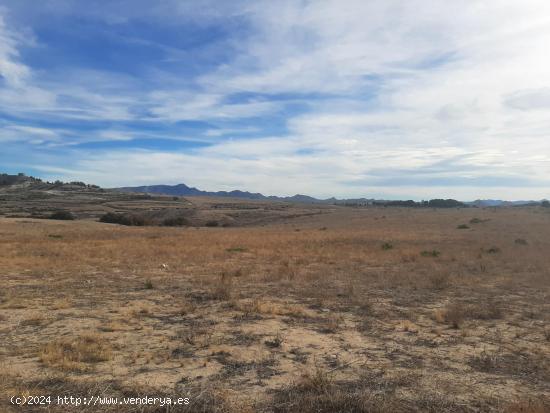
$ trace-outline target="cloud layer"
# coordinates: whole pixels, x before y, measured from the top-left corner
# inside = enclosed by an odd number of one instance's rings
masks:
[[[40,4],[7,0],[0,12],[0,161],[9,171],[25,170],[53,178],[85,180],[107,186],[183,182],[210,190],[238,188],[278,195],[305,193],[316,196],[412,198],[451,197],[466,199],[493,197],[514,199],[547,197],[550,192],[550,57],[545,52],[550,39],[550,4],[542,0],[513,1],[503,0],[453,2],[423,1],[330,1],[232,2],[132,1],[92,2],[85,10],[74,1],[52,0]]]

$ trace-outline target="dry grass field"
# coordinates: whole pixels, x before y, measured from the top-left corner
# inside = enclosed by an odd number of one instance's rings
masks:
[[[550,212],[542,208],[461,209],[335,208],[322,214],[305,214],[259,226],[204,228],[126,227],[89,221],[56,221],[0,217],[0,412],[68,411],[209,412],[548,412],[550,393]],[[160,406],[42,407],[9,405],[8,397],[15,395],[174,395],[190,398],[190,404],[169,409]]]

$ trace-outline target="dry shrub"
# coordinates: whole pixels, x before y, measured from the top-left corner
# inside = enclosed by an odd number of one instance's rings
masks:
[[[192,303],[186,301],[179,306],[176,312],[177,315],[184,316],[192,313],[196,310],[196,306]]]
[[[211,295],[213,299],[222,301],[226,301],[231,299],[233,294],[233,276],[224,271],[221,274],[218,281],[214,286],[211,291]]]
[[[438,291],[443,290],[449,287],[450,284],[449,275],[445,273],[437,272],[432,274],[431,273],[428,277],[428,281],[431,289],[438,290]]]
[[[402,262],[407,263],[415,263],[417,260],[417,254],[412,253],[408,252],[410,253],[403,253],[401,256],[401,258]]]
[[[359,315],[366,316],[374,315],[374,305],[373,301],[370,297],[366,296],[362,296],[364,297],[355,297],[354,303],[357,305],[357,311]]]
[[[488,320],[499,319],[503,317],[502,307],[491,299],[487,299],[474,304],[465,304],[459,301],[448,303],[444,308],[434,309],[434,319],[439,323],[445,323],[450,325],[454,328],[460,328],[465,319],[476,320]]]
[[[57,300],[53,303],[51,308],[54,310],[58,310],[67,309],[71,308],[73,305],[72,301],[67,298],[62,298]]]
[[[471,357],[470,362],[469,361],[470,366],[479,371],[486,372],[492,372],[498,369],[499,365],[499,354],[496,352],[489,352],[484,350],[477,356]]]
[[[97,328],[101,331],[104,332],[112,332],[124,330],[124,325],[119,322],[115,321],[110,321],[110,322],[103,324]]]
[[[48,322],[48,320],[41,314],[35,314],[21,321],[20,324],[22,326],[40,326]]]
[[[274,348],[280,348],[284,340],[280,333],[276,333],[278,334],[272,339],[265,340],[264,343],[267,347]]]
[[[413,333],[418,332],[418,327],[412,322],[408,320],[403,320],[403,321],[399,323],[398,327],[403,331],[405,332],[409,332]]]
[[[140,301],[132,303],[125,312],[128,317],[134,318],[138,318],[147,317],[152,315],[154,311],[153,307],[147,302],[138,302]]]
[[[495,319],[499,319],[503,317],[503,311],[500,305],[492,300],[490,299],[481,301],[475,304],[469,305],[466,308],[466,316],[471,319],[490,320]]]
[[[498,374],[513,376],[518,376],[525,378],[537,379],[546,382],[550,382],[550,362],[544,354],[521,352],[504,352],[502,349],[491,351],[483,350],[480,354],[469,359],[468,364],[474,369],[485,373]]]
[[[511,403],[505,408],[504,412],[507,413],[550,413],[550,401],[534,400],[520,400]]]
[[[314,372],[305,374],[301,377],[301,381],[297,384],[303,389],[315,393],[323,393],[330,389],[333,384],[333,376],[328,372],[324,370],[317,366]]]
[[[7,309],[24,309],[28,307],[26,299],[22,297],[10,294],[0,300],[0,308]]]
[[[111,358],[111,349],[109,345],[97,335],[85,335],[71,339],[59,340],[51,342],[44,346],[38,355],[41,362],[48,366],[68,371],[86,371],[90,369],[90,364],[106,361]]]
[[[333,413],[337,412],[356,413],[399,413],[413,410],[407,409],[404,402],[397,399],[394,395],[376,392],[369,388],[368,384],[360,381],[354,382],[336,382],[330,372],[317,368],[314,372],[305,374],[300,380],[275,392],[275,395],[269,410],[275,413]]]
[[[329,316],[323,319],[319,327],[319,332],[323,333],[324,334],[332,334],[337,332],[340,328],[343,322],[343,318],[335,315],[329,315]]]
[[[280,280],[281,279],[292,281],[295,279],[298,273],[298,269],[295,263],[294,263],[289,260],[284,260],[278,267],[275,277]]]
[[[442,309],[438,309],[434,310],[434,317],[437,322],[449,324],[453,328],[458,329],[462,324],[464,320],[465,316],[465,310],[464,306],[460,303],[449,303],[446,307]]]
[[[297,317],[306,317],[310,315],[303,307],[297,304],[275,302],[259,298],[257,298],[251,301],[241,302],[236,305],[239,310],[247,314],[275,315]]]

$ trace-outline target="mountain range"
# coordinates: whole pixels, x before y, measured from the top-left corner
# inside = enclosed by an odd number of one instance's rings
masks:
[[[326,203],[338,201],[334,198],[323,200],[318,199],[305,195],[298,194],[288,197],[266,196],[260,193],[253,193],[246,191],[237,190],[229,191],[215,191],[217,192],[204,191],[181,183],[176,185],[157,185],[145,186],[129,187],[111,188],[122,192],[131,192],[168,195],[177,196],[204,196],[225,197],[249,199],[282,201],[308,203]]]
[[[190,187],[182,183],[175,185],[158,185],[112,188],[123,192],[130,192],[158,194],[177,196],[204,196],[225,197],[249,199],[281,201],[305,203],[346,204],[362,205],[387,202],[388,201],[363,198],[351,199],[337,199],[333,197],[326,199],[318,199],[307,195],[299,194],[289,197],[267,196],[260,193],[254,193],[246,191],[237,190],[229,191],[204,191],[194,187]],[[504,206],[537,205],[542,201],[509,201],[488,199],[484,201],[480,199],[473,201],[463,203],[468,206],[485,207]]]
[[[175,185],[158,185],[127,187],[111,188],[112,191],[131,193],[141,193],[176,196],[206,196],[235,198],[259,200],[284,201],[298,203],[315,203],[349,205],[369,205],[374,204],[392,206],[421,206],[452,207],[459,206],[482,207],[537,205],[549,206],[550,204],[547,200],[528,200],[510,201],[490,199],[480,199],[468,202],[460,202],[452,200],[435,200],[418,202],[410,201],[378,200],[370,198],[338,199],[333,197],[325,199],[319,199],[307,195],[299,194],[287,197],[267,196],[262,194],[239,190],[227,191],[204,191],[194,187],[190,187],[182,183]],[[71,182],[65,183],[60,181],[52,182],[45,182],[40,179],[21,173],[14,175],[0,173],[0,187],[12,187],[20,185],[31,185],[30,189],[38,189],[48,185],[53,188],[66,189],[85,186],[100,189],[97,185],[87,185],[83,182]]]

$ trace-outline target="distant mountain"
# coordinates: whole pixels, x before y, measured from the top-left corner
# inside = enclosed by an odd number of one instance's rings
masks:
[[[219,191],[213,192],[200,190],[194,187],[190,187],[182,183],[177,185],[157,185],[130,187],[112,188],[122,192],[131,192],[155,194],[160,194],[176,196],[204,196],[227,197],[249,199],[266,200],[283,201],[303,203],[322,203],[327,202],[309,196],[297,194],[293,196],[289,197],[265,196],[260,193],[253,193],[246,191],[235,190],[231,191]]]
[[[384,200],[379,200],[362,198],[352,199],[337,199],[333,197],[326,199],[318,199],[310,196],[299,194],[289,197],[267,196],[260,193],[254,193],[239,190],[210,192],[201,190],[194,187],[190,187],[182,183],[177,185],[159,185],[113,188],[118,191],[168,195],[177,196],[206,196],[227,197],[248,199],[282,201],[300,203],[316,203],[351,206],[377,205],[382,206],[419,207],[449,208],[462,207],[485,207],[541,205],[541,201],[510,201],[489,199],[466,202],[462,202],[451,199],[434,199],[427,201],[422,201],[418,202],[410,200],[406,201]]]
[[[268,199],[277,200],[281,200],[285,201],[303,203],[325,203],[328,201],[326,200],[320,200],[310,196],[298,194],[295,195],[290,197],[284,197],[270,196],[266,198]]]

